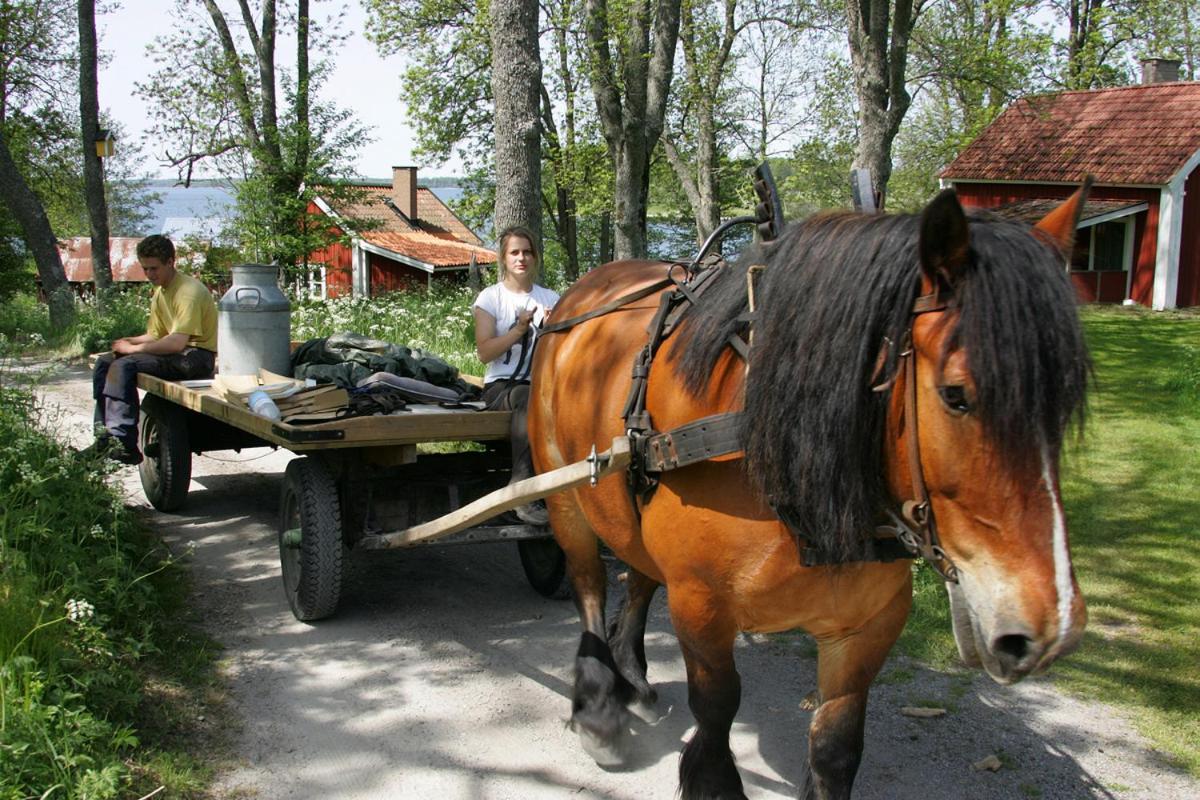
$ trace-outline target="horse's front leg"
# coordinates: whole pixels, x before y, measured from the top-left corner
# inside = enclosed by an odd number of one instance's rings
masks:
[[[634,691],[619,670],[606,637],[605,608],[607,573],[599,556],[597,535],[577,508],[559,504],[553,511],[555,536],[564,551],[583,630],[575,661],[575,679],[573,689],[571,727],[578,735],[585,751],[601,766],[617,766],[625,760],[625,745],[629,719],[626,705],[634,695]]]
[[[903,628],[911,606],[911,583],[905,582],[901,589],[886,603],[878,613],[853,631],[834,637],[818,637],[818,681],[821,703],[813,715],[808,736],[809,771],[801,796],[802,800],[848,800],[862,755],[865,714],[869,688]]]
[[[644,640],[647,617],[650,605],[659,586],[658,582],[630,567],[625,575],[626,595],[619,611],[610,628],[608,639],[617,667],[632,689],[630,710],[641,719],[649,722],[656,721],[659,715],[656,709],[657,693],[648,683]]]
[[[733,660],[733,643],[738,630],[732,618],[720,610],[724,607],[706,586],[671,585],[667,594],[673,622],[684,656],[687,672],[689,706],[697,723],[697,730],[685,747],[680,762],[680,789],[682,800],[744,800],[745,795],[729,744],[730,728],[740,703],[740,679]]]

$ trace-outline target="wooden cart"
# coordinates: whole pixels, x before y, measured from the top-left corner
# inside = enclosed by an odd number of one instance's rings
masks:
[[[144,493],[155,508],[168,512],[179,509],[187,498],[193,453],[259,447],[285,448],[303,456],[288,462],[281,491],[278,538],[283,580],[289,605],[298,620],[317,620],[334,614],[340,597],[343,556],[347,551],[505,540],[516,541],[523,569],[533,588],[545,596],[567,596],[564,558],[548,529],[506,519],[504,513],[531,500],[586,483],[628,465],[628,443],[623,437],[614,440],[608,452],[508,486],[510,466],[507,445],[510,412],[451,410],[435,405],[412,405],[408,411],[385,416],[356,417],[310,425],[292,425],[258,416],[241,404],[229,402],[210,387],[195,388],[139,374],[139,387],[146,392],[141,406],[140,443],[145,459],[139,467]],[[417,445],[453,441],[483,442],[483,451],[442,453],[426,452]]]

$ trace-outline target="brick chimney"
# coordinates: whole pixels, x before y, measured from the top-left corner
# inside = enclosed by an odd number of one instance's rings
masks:
[[[417,166],[393,166],[392,198],[399,210],[411,221],[417,221]]]
[[[1179,71],[1182,62],[1177,59],[1157,58],[1146,58],[1141,60],[1142,70],[1142,85],[1179,81]]]

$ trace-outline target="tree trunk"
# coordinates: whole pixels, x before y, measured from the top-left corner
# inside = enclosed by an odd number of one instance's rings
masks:
[[[95,144],[99,137],[99,111],[97,69],[97,46],[94,0],[78,0],[78,21],[80,48],[80,110],[82,137],[85,197],[89,215],[94,286],[100,309],[104,308],[106,294],[113,282],[110,259],[108,212],[105,194],[102,159],[97,153]]]
[[[0,128],[0,195],[21,227],[24,241],[34,257],[42,287],[48,302],[51,326],[58,332],[68,328],[74,320],[74,298],[66,279],[55,237],[41,201],[22,176],[13,159],[4,132]]]
[[[905,88],[908,43],[915,20],[912,13],[912,0],[894,0],[894,10],[888,0],[847,0],[846,6],[852,66],[859,109],[858,116],[859,139],[851,167],[870,169],[879,199],[879,209],[883,208],[892,168],[891,146],[912,100]]]
[[[680,22],[680,0],[639,0],[640,6],[630,10],[623,7],[619,24],[610,24],[607,0],[587,0],[587,41],[593,57],[592,83],[602,129],[613,165],[615,255],[617,259],[642,258],[646,256],[646,219],[651,155],[662,134]],[[618,50],[618,63],[614,63],[609,43],[610,29],[622,31],[623,39]]]
[[[495,174],[496,181],[494,222],[497,234],[511,225],[522,225],[530,229],[541,243],[541,172],[540,143],[541,137],[540,96],[542,70],[538,37],[538,3],[534,0],[491,0],[490,11],[492,56],[492,86],[494,101]]]

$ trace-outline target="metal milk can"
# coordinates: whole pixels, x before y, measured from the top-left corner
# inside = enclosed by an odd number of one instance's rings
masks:
[[[280,375],[291,376],[290,355],[290,304],[278,285],[278,267],[273,265],[246,264],[232,267],[232,285],[218,303],[218,355],[219,373],[225,375],[252,375],[262,368]]]

